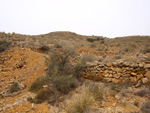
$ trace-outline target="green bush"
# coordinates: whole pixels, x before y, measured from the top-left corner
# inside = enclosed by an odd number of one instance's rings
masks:
[[[13,83],[13,84],[10,88],[9,92],[12,93],[17,92],[19,90],[19,86],[18,82],[17,82]]]
[[[65,75],[67,76],[58,76],[52,77],[52,82],[55,88],[59,91],[65,94],[66,94],[71,90],[73,89],[71,88],[75,88],[77,86],[77,82],[76,78],[75,78],[71,76]]]
[[[94,42],[95,40],[96,39],[88,38],[87,37],[87,41],[90,42]]]
[[[46,52],[50,50],[50,47],[46,45],[42,45],[40,48],[41,51]]]
[[[51,79],[51,81],[55,88],[60,92],[65,94],[69,92],[71,89],[76,87],[77,85],[77,81],[75,77],[73,77],[74,67],[71,63],[71,59],[74,55],[74,50],[66,48],[63,48],[58,51],[52,51],[50,55],[49,54],[50,59],[47,61],[48,65],[48,75]]]
[[[34,103],[41,103],[48,99],[50,94],[49,93],[47,89],[42,89],[38,91],[37,94],[33,100]]]
[[[54,76],[61,75],[68,75],[72,74],[72,64],[70,62],[71,57],[74,55],[74,50],[66,48],[64,49],[65,48],[58,50],[60,51],[56,50],[52,50],[49,56],[49,59],[47,60],[48,70],[48,74],[49,76],[53,76],[54,74]]]
[[[36,93],[41,89],[42,89],[44,85],[48,84],[49,80],[49,78],[47,77],[40,77],[36,79],[31,85],[29,89],[29,91]]]
[[[43,101],[48,100],[48,98],[51,94],[52,93],[56,94],[54,93],[58,92],[62,94],[66,94],[67,93],[71,90],[77,86],[77,80],[74,76],[73,78],[73,66],[70,62],[70,59],[74,52],[73,50],[67,49],[60,50],[56,51],[57,50],[52,50],[50,55],[48,59],[47,60],[48,71],[46,76],[44,77],[40,77],[35,80],[32,84],[29,90],[35,93],[36,93],[36,97],[33,99],[29,99],[30,102],[38,103],[45,102]],[[50,92],[50,88],[51,90],[51,93],[49,93],[49,96],[47,92]],[[42,87],[46,85],[46,88],[44,88]],[[44,97],[41,96],[43,95]],[[51,101],[50,102],[51,104]]]
[[[11,43],[6,41],[7,40],[1,40],[0,43],[0,52],[2,52],[8,49]]]

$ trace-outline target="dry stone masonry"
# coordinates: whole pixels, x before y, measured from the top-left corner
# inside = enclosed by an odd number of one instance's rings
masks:
[[[86,67],[84,68],[83,72],[84,78],[93,80],[97,80],[98,81],[106,79],[109,82],[113,82],[117,83],[121,81],[121,82],[125,82],[128,78],[132,83],[141,83],[146,84],[150,78],[150,63],[148,62],[137,63],[121,62],[123,61],[118,62],[114,62],[104,63],[96,61],[97,62],[92,63],[88,63]]]

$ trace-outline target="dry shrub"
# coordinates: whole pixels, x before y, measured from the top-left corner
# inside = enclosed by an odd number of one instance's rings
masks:
[[[57,43],[53,46],[56,48],[62,48],[62,45],[61,45]]]
[[[145,45],[142,51],[142,53],[146,54],[144,53],[150,53],[150,45],[148,44],[146,45]]]
[[[73,49],[63,48],[59,50],[52,50],[50,54],[49,55],[49,59],[47,59],[48,73],[49,76],[65,75],[71,75],[73,72],[72,66],[73,68],[73,66],[70,61],[71,57],[74,55],[74,51]]]
[[[141,105],[140,110],[142,113],[150,113],[150,101],[146,102],[145,102]]]
[[[42,89],[38,91],[35,97],[32,101],[35,103],[41,103],[48,99],[50,95],[47,89]]]
[[[48,71],[47,75],[42,77],[37,78],[32,84],[29,90],[35,93],[36,93],[36,97],[34,99],[30,99],[31,102],[38,103],[44,102],[46,99],[47,101],[53,91],[54,95],[57,91],[63,94],[65,94],[69,92],[71,90],[77,86],[77,80],[73,75],[73,71],[72,67],[73,67],[71,63],[70,64],[70,59],[73,52],[69,49],[62,49],[64,50],[56,51],[51,51],[50,57],[51,58],[47,59]],[[42,87],[45,86],[46,86],[46,88]],[[51,93],[49,93],[50,91]],[[43,94],[43,98],[42,96]],[[54,101],[56,101],[55,99]]]
[[[70,91],[77,86],[77,79],[74,77],[66,75],[67,76],[58,76],[52,77],[52,80],[51,80],[55,88],[59,91],[65,94],[66,94]]]
[[[46,45],[42,45],[40,48],[41,51],[44,52],[48,52],[50,49],[50,47]]]
[[[106,96],[106,92],[105,91],[107,90],[103,87],[102,87],[99,85],[95,83],[91,83],[91,85],[90,83],[88,87],[89,89],[90,94],[91,93],[95,100],[100,102],[101,104],[103,99],[104,95],[105,94]]]
[[[145,85],[150,91],[150,79],[148,79],[148,81]]]
[[[29,89],[29,91],[36,93],[43,88],[43,86],[48,84],[49,80],[49,78],[47,77],[40,77],[36,79],[31,85]]]
[[[98,105],[98,104],[102,104],[102,99],[103,101],[104,97],[108,95],[108,89],[104,87],[104,84],[101,84],[88,81],[85,81],[82,86],[81,88],[81,92],[78,94],[74,96],[72,101],[73,101],[72,105],[67,108],[68,113],[91,113],[89,112],[96,110],[93,108],[95,104]]]
[[[85,54],[77,61],[77,62],[74,66],[74,74],[72,74],[78,78],[82,77],[81,76],[81,73],[82,69],[86,66],[87,62],[92,62],[96,59],[93,55]]]
[[[48,60],[48,75],[51,79],[51,81],[55,88],[59,91],[65,94],[69,92],[71,89],[76,87],[77,85],[77,79],[73,76],[74,72],[74,67],[71,63],[70,60],[71,58],[74,54],[74,50],[66,48],[62,48],[60,51],[56,51],[56,50],[51,53],[50,56],[50,60]]]
[[[5,40],[1,40],[0,43],[0,52],[2,52],[8,49],[11,43]]]
[[[84,113],[90,111],[92,108],[92,104],[93,106],[94,99],[91,95],[89,91],[88,91],[86,87],[82,92],[82,93],[78,95],[75,97],[74,96],[73,103],[73,104],[67,108],[67,112],[70,113]]]
[[[124,83],[120,82],[117,84],[113,82],[111,82],[110,85],[111,90],[118,92],[120,92],[124,86]]]
[[[18,82],[17,82],[13,83],[13,84],[10,88],[9,92],[12,93],[17,92],[19,90],[19,86]]]
[[[95,40],[96,39],[88,38],[87,37],[87,41],[90,42],[94,42]]]
[[[150,90],[144,89],[141,90],[134,93],[134,94],[138,96],[145,97],[146,95],[150,95]]]

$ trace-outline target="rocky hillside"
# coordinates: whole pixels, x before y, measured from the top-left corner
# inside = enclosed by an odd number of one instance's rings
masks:
[[[150,57],[149,59],[150,51],[150,36],[134,36],[111,39],[100,36],[84,36],[69,32],[54,32],[48,34],[35,36],[23,35],[13,33],[13,34],[0,33],[0,106],[0,112],[5,113],[56,113],[140,113],[149,113],[150,109]]]

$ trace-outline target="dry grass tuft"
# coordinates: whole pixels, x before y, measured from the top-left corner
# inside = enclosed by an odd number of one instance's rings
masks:
[[[84,113],[90,111],[92,108],[93,102],[94,104],[94,99],[90,94],[90,93],[86,87],[85,86],[82,90],[82,93],[78,95],[75,96],[73,100],[73,104],[67,108],[67,112],[70,113]]]

